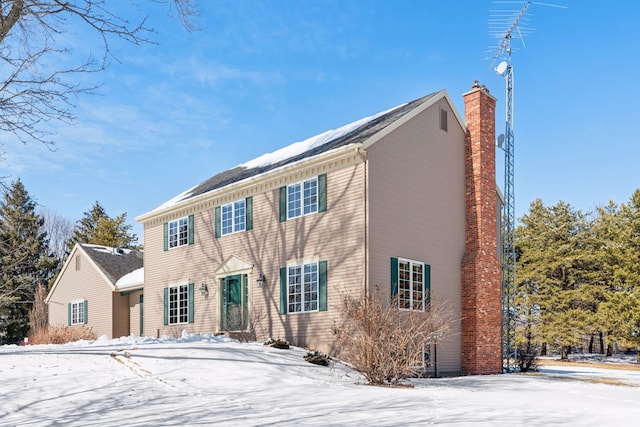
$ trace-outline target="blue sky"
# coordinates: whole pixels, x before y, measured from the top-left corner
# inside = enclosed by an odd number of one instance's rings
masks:
[[[462,95],[478,79],[498,98],[497,129],[501,134],[504,124],[504,80],[489,67],[497,40],[490,37],[489,19],[492,9],[519,11],[524,2],[458,1],[287,1],[201,1],[200,31],[189,34],[167,15],[167,7],[149,2],[138,3],[148,9],[126,11],[132,18],[148,12],[156,44],[135,46],[116,41],[111,45],[120,62],[114,62],[104,73],[81,77],[102,85],[98,95],[77,98],[77,123],[73,126],[55,124],[55,152],[34,142],[24,146],[7,135],[0,137],[5,153],[0,172],[7,182],[19,178],[39,204],[75,221],[98,200],[112,217],[126,211],[140,238],[143,230],[133,219],[216,173],[263,154],[443,88],[447,90],[462,114]],[[567,10],[533,3],[527,16],[532,33],[525,38],[526,47],[514,39],[515,107],[515,188],[517,217],[527,212],[529,203],[539,197],[549,206],[561,199],[586,212],[611,200],[625,203],[640,184],[637,165],[640,154],[637,125],[640,120],[640,25],[640,2],[587,2],[575,0],[552,0]],[[67,34],[79,56],[85,58],[93,39],[82,32]]]

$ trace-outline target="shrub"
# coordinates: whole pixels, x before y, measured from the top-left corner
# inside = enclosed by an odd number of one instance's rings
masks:
[[[28,341],[29,344],[63,344],[80,340],[93,340],[97,338],[91,327],[88,327],[83,325],[70,327],[58,325],[59,326],[50,326],[42,328],[30,335]]]
[[[517,360],[518,366],[521,372],[537,371],[538,367],[538,360],[536,351],[530,346],[520,346],[518,349]]]
[[[369,384],[378,385],[390,384],[398,385],[400,380],[423,373],[422,356],[424,346],[438,342],[447,334],[453,322],[453,316],[449,310],[432,306],[424,311],[407,311],[398,309],[394,301],[390,301],[376,286],[372,293],[364,298],[357,299],[343,292],[341,310],[344,317],[342,325],[334,325],[334,332],[337,337],[338,355],[364,375]]]
[[[275,339],[269,338],[268,340],[264,342],[264,345],[268,345],[269,346],[280,349],[288,349],[290,348],[290,344],[288,341],[280,339],[281,338]]]
[[[313,364],[324,366],[328,366],[329,364],[329,357],[326,355],[316,350],[317,351],[311,352],[309,352],[303,357],[305,361],[306,361]]]

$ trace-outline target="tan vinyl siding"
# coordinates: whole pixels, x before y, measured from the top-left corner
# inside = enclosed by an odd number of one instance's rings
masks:
[[[126,297],[128,300],[129,324],[129,334],[137,336],[141,335],[140,334],[140,295],[142,295],[142,291],[136,291],[128,294]]]
[[[465,145],[465,133],[456,120],[449,120],[448,131],[440,130],[439,122],[441,109],[451,111],[451,106],[443,99],[368,148],[368,189],[370,284],[378,284],[389,293],[390,287],[390,257],[399,257],[420,261],[431,265],[431,304],[448,304],[456,315],[460,317],[461,285],[461,261],[465,247],[465,185],[464,181]],[[458,373],[461,368],[460,325],[458,321],[448,341],[438,345],[437,354],[438,372],[443,373]]]
[[[163,238],[163,222],[174,218],[148,221],[145,225],[145,335],[179,335],[183,329],[192,332],[217,332],[221,330],[220,315],[221,275],[216,276],[214,271],[233,256],[245,261],[248,265],[250,311],[260,316],[261,322],[256,328],[258,339],[282,337],[300,345],[331,350],[329,331],[337,315],[338,293],[341,289],[363,290],[364,272],[364,165],[354,151],[347,160],[311,169],[301,169],[271,185],[259,186],[245,191],[195,208],[195,244],[164,251]],[[324,312],[279,315],[280,291],[279,269],[290,261],[311,259],[328,261],[328,311]],[[279,222],[279,187],[321,174],[327,173],[327,211]],[[163,326],[163,289],[168,285],[186,284],[190,282],[195,283],[195,323],[172,326]],[[253,196],[253,229],[215,238],[214,206],[247,196]],[[255,283],[260,272],[266,275],[266,284],[260,288]],[[208,298],[201,296],[198,288],[205,282],[209,290]]]
[[[118,292],[113,292],[112,295],[113,317],[113,338],[121,337],[130,335],[130,321],[129,298],[127,295],[122,295]]]
[[[54,325],[68,325],[68,304],[73,301],[88,300],[88,321],[87,326],[91,327],[97,336],[105,335],[111,338],[113,337],[112,320],[112,291],[110,286],[91,261],[82,251],[78,249],[74,256],[80,256],[79,270],[76,270],[76,259],[74,258],[69,262],[49,300],[49,324]]]

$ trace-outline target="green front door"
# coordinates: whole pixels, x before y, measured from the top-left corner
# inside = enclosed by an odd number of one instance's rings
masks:
[[[238,331],[246,329],[247,321],[247,275],[232,275],[224,278],[222,282],[222,321],[223,329],[227,331]]]

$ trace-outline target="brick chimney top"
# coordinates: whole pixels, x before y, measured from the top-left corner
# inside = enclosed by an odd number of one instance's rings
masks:
[[[473,93],[477,91],[481,91],[488,95],[495,100],[495,96],[494,98],[490,93],[489,89],[485,85],[481,85],[479,81],[480,80],[475,80],[473,85],[470,91],[463,94],[463,96]]]

